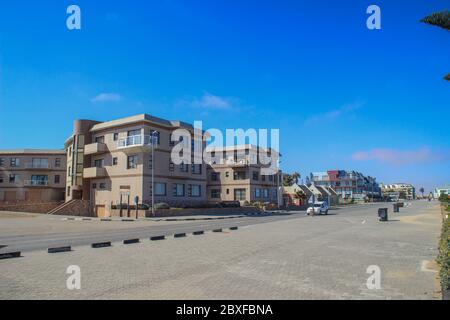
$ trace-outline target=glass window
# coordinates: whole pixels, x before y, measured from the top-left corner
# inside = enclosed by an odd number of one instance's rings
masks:
[[[138,159],[137,155],[131,155],[133,156],[128,156],[127,161],[127,169],[136,169],[138,164]]]
[[[220,198],[220,190],[218,189],[212,189],[211,192],[211,198],[217,199]]]
[[[192,169],[191,169],[193,174],[202,174],[202,165],[200,164],[192,164]]]
[[[114,166],[118,165],[118,158],[116,157],[114,157],[112,161],[113,166]]]
[[[191,185],[189,186],[190,188],[190,196],[193,197],[200,197],[201,195],[201,185]]]
[[[257,171],[253,171],[253,180],[258,181],[259,179],[259,173]]]
[[[97,168],[103,168],[104,166],[104,159],[98,159],[94,161],[94,166]]]
[[[100,137],[96,137],[95,140],[96,143],[104,143],[104,136],[98,136]]]
[[[20,165],[20,159],[18,158],[11,158],[10,161],[10,166],[13,167],[19,167]]]
[[[211,175],[211,181],[218,181],[219,179],[220,173],[214,172],[212,172]]]
[[[32,168],[49,168],[49,162],[47,158],[33,158],[32,161]]]
[[[92,188],[95,189],[97,188],[97,184],[95,183],[93,183]]]
[[[260,198],[261,196],[261,189],[257,188],[256,190],[255,188],[255,198]]]
[[[9,177],[9,183],[14,183],[18,181],[18,175],[12,174],[10,174]]]
[[[173,196],[178,197],[183,197],[185,194],[185,185],[183,184],[174,184],[173,187]]]
[[[42,175],[32,175],[31,181],[31,185],[36,186],[47,186],[48,184],[48,176]]]
[[[56,158],[55,161],[55,167],[61,167],[61,159],[60,158]]]
[[[99,189],[106,189],[106,183],[100,183],[99,187],[101,188]]]
[[[166,183],[156,183],[154,184],[155,190],[155,196],[166,196]],[[152,195],[152,188],[150,184],[150,195]]]
[[[235,189],[234,191],[234,195],[235,201],[242,201],[246,200],[246,189]]]
[[[60,175],[55,175],[54,178],[54,182],[55,184],[59,184],[60,182]]]
[[[5,164],[5,159],[4,158],[0,158],[0,167],[3,167]]]
[[[246,178],[246,176],[245,171],[235,171],[234,174],[234,180],[245,180]]]
[[[141,135],[141,130],[139,129],[135,130],[132,130],[128,131],[127,135],[128,137],[137,136]]]
[[[119,134],[118,133],[114,133],[113,136],[113,141],[118,141],[119,137]]]
[[[169,166],[169,170],[170,172],[174,172],[175,168],[175,164],[171,161],[170,160]]]
[[[189,167],[188,164],[181,164],[180,167],[180,172],[188,172],[189,170],[188,171]]]

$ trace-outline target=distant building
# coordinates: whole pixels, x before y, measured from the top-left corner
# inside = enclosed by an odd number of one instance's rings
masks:
[[[66,154],[64,150],[45,150],[24,149],[20,150],[0,150],[0,202],[13,203],[23,202],[40,203],[59,201],[63,201],[66,181]]]
[[[380,186],[384,197],[388,197],[392,199],[393,200],[405,199],[406,200],[412,200],[416,199],[416,191],[415,187],[411,184],[405,183],[395,183],[393,184],[381,184]]]
[[[443,194],[450,195],[450,184],[449,186],[436,188],[435,189],[433,193],[434,198],[438,198]]]
[[[370,176],[366,176],[361,173],[356,171],[336,170],[331,170],[324,172],[314,172],[310,174],[310,182],[316,186],[331,187],[341,199],[348,200],[363,201],[367,199],[377,198],[381,198],[381,189],[375,178]]]

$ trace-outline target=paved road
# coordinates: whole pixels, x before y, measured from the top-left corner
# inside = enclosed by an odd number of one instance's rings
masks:
[[[11,230],[15,225],[11,224],[9,235],[0,236],[0,253],[18,251],[27,252],[35,250],[45,250],[49,248],[61,246],[80,246],[100,242],[118,242],[129,239],[147,239],[154,236],[172,236],[177,233],[190,233],[198,231],[209,231],[221,228],[239,227],[270,222],[302,218],[306,217],[303,212],[294,212],[290,215],[252,216],[240,218],[206,221],[163,222],[163,223],[151,221],[149,226],[149,221],[121,222],[79,221],[62,221],[58,218],[55,222],[54,217],[40,217],[46,225],[57,222],[50,232],[39,231],[29,232],[28,227],[32,227],[36,220],[25,218],[25,222],[21,220],[20,229],[15,233]],[[356,215],[365,212],[369,209],[376,215],[377,208],[386,206],[386,204],[370,204],[364,205],[334,208],[330,211],[330,215],[342,212],[349,216]],[[109,223],[113,226],[105,226]]]
[[[440,216],[437,203],[413,202],[411,206],[401,210],[400,214],[392,215],[389,223],[379,223],[376,214],[377,205],[334,210],[330,216],[308,217],[297,215],[287,217],[249,218],[241,222],[249,224],[236,231],[219,233],[207,233],[202,236],[190,236],[180,239],[169,238],[165,241],[151,242],[147,239],[138,244],[127,246],[115,242],[111,248],[92,249],[88,246],[76,247],[73,252],[51,255],[42,250],[27,252],[19,259],[0,260],[0,299],[432,299],[436,298],[436,273],[433,261],[437,254],[437,246],[440,229]],[[66,270],[71,264],[81,267],[81,290],[68,290],[66,286],[67,275]],[[380,289],[369,289],[366,284],[369,276],[366,269],[370,266],[379,266],[380,272]],[[171,228],[177,229],[187,227],[176,223]]]

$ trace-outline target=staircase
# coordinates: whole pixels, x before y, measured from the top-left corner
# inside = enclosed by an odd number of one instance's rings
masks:
[[[71,205],[77,201],[78,200],[73,199],[69,201],[64,203],[48,212],[47,213],[48,215],[52,215],[56,214],[65,208]]]

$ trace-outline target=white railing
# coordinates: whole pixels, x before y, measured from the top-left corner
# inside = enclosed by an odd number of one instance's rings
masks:
[[[50,169],[50,165],[49,163],[45,164],[37,163],[26,163],[25,166],[26,169]]]
[[[132,136],[122,139],[121,138],[118,142],[118,147],[119,149],[137,146],[151,146],[152,144],[152,136],[148,135],[134,135],[136,136]],[[157,138],[153,137],[154,144],[156,147],[157,143]]]
[[[26,186],[48,186],[49,184],[48,180],[25,180],[24,182]]]

